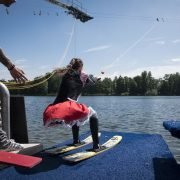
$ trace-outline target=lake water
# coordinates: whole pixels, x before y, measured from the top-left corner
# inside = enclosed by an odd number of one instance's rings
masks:
[[[180,154],[180,146],[179,139],[173,138],[167,130],[165,130],[162,124],[164,120],[169,120],[171,119],[176,120],[180,119],[180,97],[144,97],[140,96],[132,97],[110,96],[88,96],[80,98],[80,102],[84,103],[92,107],[97,111],[99,119],[99,130],[122,132],[145,133],[155,134],[153,133],[161,134],[165,140],[173,154],[176,155]],[[26,96],[25,100],[27,121],[29,137],[29,142],[38,142],[42,143],[45,147],[49,147],[57,143],[59,143],[71,138],[72,138],[71,129],[63,128],[59,126],[57,127],[46,128],[43,126],[42,115],[44,110],[48,104],[52,103],[55,97],[34,97]],[[89,131],[89,123],[80,128],[80,133],[83,133]]]

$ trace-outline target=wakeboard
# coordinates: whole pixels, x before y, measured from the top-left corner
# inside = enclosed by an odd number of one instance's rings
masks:
[[[107,141],[103,144],[101,145],[103,146],[102,150],[101,150],[97,152],[93,151],[94,150],[88,151],[84,151],[77,153],[64,156],[63,159],[66,161],[73,162],[71,163],[76,162],[77,162],[90,158],[99,154],[112,148],[117,145],[117,144],[121,142],[122,138],[122,136],[121,136],[115,135],[117,136],[114,136]]]
[[[45,150],[44,152],[51,155],[63,154],[64,153],[77,149],[89,144],[92,143],[92,137],[90,134],[87,138],[83,139],[79,145],[75,145],[71,144],[60,147],[57,147],[50,149]],[[102,133],[98,133],[99,138],[101,134]]]

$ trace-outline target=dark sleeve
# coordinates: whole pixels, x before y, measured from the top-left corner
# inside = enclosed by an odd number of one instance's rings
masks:
[[[99,79],[90,74],[88,77],[88,79],[86,81],[86,85],[95,85],[97,82],[98,80]]]

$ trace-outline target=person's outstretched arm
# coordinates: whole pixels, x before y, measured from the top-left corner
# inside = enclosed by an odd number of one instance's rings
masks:
[[[0,50],[0,61],[9,71],[12,77],[14,78],[16,82],[21,83],[25,82],[27,79],[24,72],[13,64],[10,60],[10,59],[6,57],[1,48]]]

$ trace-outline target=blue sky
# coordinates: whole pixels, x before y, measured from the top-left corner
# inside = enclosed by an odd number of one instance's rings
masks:
[[[151,71],[153,76],[157,78],[165,76],[164,74],[179,72],[180,68],[180,0],[125,0],[79,0],[87,11],[94,19],[84,23],[74,19],[71,15],[67,15],[62,8],[49,3],[44,0],[17,0],[17,3],[13,4],[8,10],[9,14],[6,13],[6,7],[0,5],[0,20],[1,24],[0,33],[0,46],[6,54],[15,64],[23,69],[29,79],[39,76],[51,71],[57,67],[62,67],[68,64],[71,58],[78,57],[84,60],[84,69],[87,73],[91,73],[95,75],[100,75],[101,70],[105,72],[104,76],[113,77],[118,75],[133,77],[140,74],[143,70]],[[11,79],[8,71],[1,65],[0,68],[0,78]],[[61,2],[68,2],[67,0]]]

